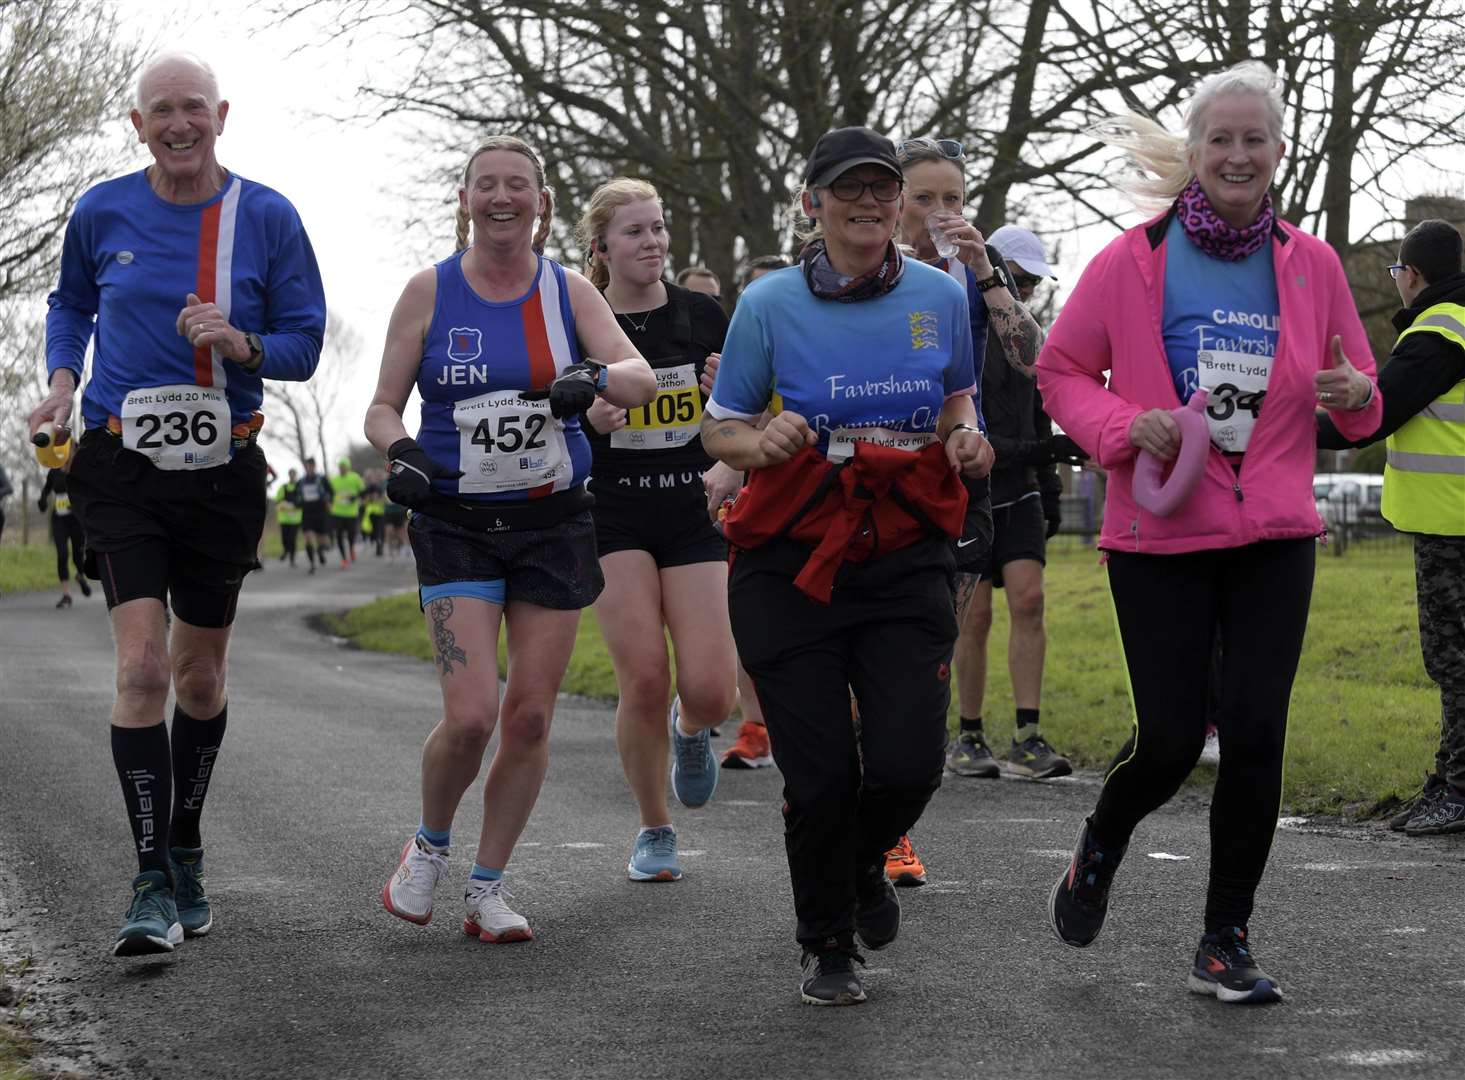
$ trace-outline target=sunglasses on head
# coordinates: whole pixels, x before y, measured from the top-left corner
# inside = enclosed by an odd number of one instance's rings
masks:
[[[952,139],[935,139],[923,136],[907,140],[900,145],[897,153],[903,160],[914,150],[935,151],[945,158],[959,162],[966,160],[962,142]]]

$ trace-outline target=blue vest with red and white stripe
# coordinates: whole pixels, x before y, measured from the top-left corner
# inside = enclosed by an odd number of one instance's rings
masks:
[[[577,416],[551,422],[566,454],[566,467],[551,481],[515,491],[475,491],[473,481],[486,466],[481,456],[470,462],[463,450],[470,431],[454,413],[462,403],[501,392],[545,388],[567,367],[581,360],[564,268],[540,255],[535,280],[523,297],[496,303],[481,298],[470,286],[461,270],[462,251],[436,265],[436,299],[417,379],[421,402],[421,426],[416,438],[428,456],[441,465],[465,472],[464,480],[435,480],[434,490],[464,501],[492,503],[528,501],[582,486],[590,471],[591,451]],[[507,435],[518,439],[522,432],[510,425]],[[488,435],[504,434],[502,427]]]
[[[57,288],[50,294],[46,346],[48,373],[64,366],[80,374],[87,348],[95,333],[90,378],[84,391],[83,412],[89,427],[103,426],[134,389],[182,384],[224,389],[233,422],[246,421],[262,405],[262,378],[301,380],[309,378],[318,361],[325,321],[325,297],[313,251],[296,211],[282,195],[265,186],[230,173],[219,193],[200,204],[171,204],[154,193],[143,170],[97,184],[81,197],[67,226]],[[177,332],[176,321],[189,293],[216,304],[235,329],[260,333],[266,344],[266,365],[252,374],[207,348],[194,348]]]

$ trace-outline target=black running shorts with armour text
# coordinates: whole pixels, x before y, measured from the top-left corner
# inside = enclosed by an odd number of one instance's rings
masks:
[[[728,545],[710,521],[699,471],[688,471],[591,479],[590,489],[597,501],[593,510],[598,552],[601,557],[620,551],[642,550],[650,554],[659,569],[709,562],[726,562]]]

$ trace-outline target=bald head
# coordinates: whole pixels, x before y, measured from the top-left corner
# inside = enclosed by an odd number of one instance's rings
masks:
[[[136,92],[136,106],[139,112],[146,113],[149,106],[162,87],[185,82],[194,86],[204,96],[209,108],[219,105],[220,95],[216,76],[209,64],[195,54],[183,52],[163,53],[149,61],[139,75]]]

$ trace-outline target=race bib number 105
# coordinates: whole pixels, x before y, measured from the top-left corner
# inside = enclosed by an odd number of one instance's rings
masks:
[[[147,457],[159,469],[168,471],[206,469],[226,464],[230,457],[231,417],[225,393],[221,388],[179,384],[132,390],[123,402],[121,420],[124,446]]]
[[[610,446],[622,449],[644,450],[665,449],[685,445],[699,434],[702,417],[702,402],[694,365],[685,365],[657,370],[657,394],[649,404],[627,410],[627,425],[610,435]]]

